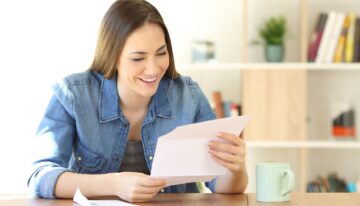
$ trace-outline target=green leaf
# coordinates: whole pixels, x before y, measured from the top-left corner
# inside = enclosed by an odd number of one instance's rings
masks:
[[[285,35],[286,35],[286,19],[282,16],[278,16],[280,17],[272,17],[265,21],[261,28],[259,30],[259,36],[268,44],[283,44]]]

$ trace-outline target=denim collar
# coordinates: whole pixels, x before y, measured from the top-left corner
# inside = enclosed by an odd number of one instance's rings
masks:
[[[121,112],[121,109],[118,103],[119,101],[119,96],[118,96],[116,79],[106,79],[100,74],[96,74],[96,76],[100,77],[101,81],[100,93],[99,116],[100,122],[103,123],[114,120],[120,118],[123,122],[128,123],[128,122]],[[172,118],[172,113],[171,108],[168,97],[167,90],[170,81],[167,77],[163,77],[155,94],[151,99],[149,106],[148,114],[145,118],[144,122],[145,124],[154,120],[155,116],[166,118]]]

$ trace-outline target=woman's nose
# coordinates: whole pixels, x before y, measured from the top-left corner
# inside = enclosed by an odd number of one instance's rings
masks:
[[[153,74],[157,73],[157,72],[159,68],[159,66],[155,60],[155,59],[150,58],[147,63],[145,71],[148,74]]]

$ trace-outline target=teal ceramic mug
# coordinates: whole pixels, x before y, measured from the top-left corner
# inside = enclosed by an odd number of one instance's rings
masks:
[[[290,193],[294,188],[295,182],[295,178],[293,173],[288,163],[261,163],[256,165],[256,197],[257,201],[268,202],[281,202],[290,200]]]

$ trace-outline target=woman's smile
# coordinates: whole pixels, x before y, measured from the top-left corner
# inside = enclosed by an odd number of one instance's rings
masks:
[[[157,83],[158,78],[157,74],[156,76],[148,77],[143,77],[137,78],[140,80],[148,86],[151,86]]]

